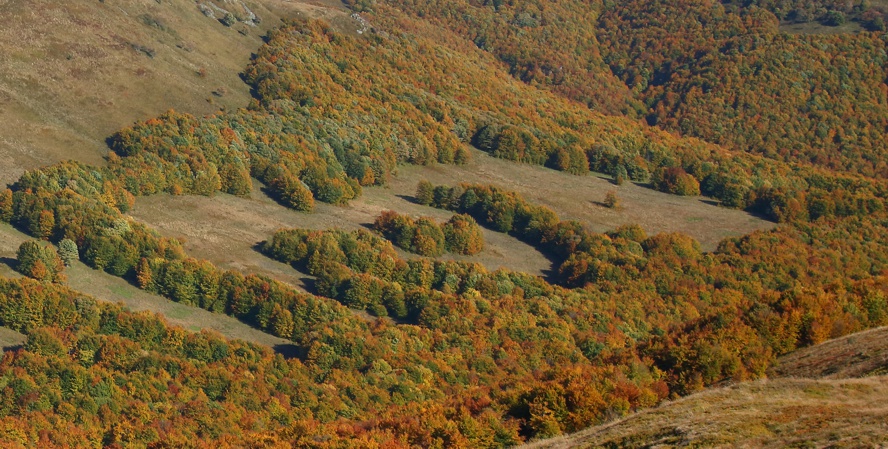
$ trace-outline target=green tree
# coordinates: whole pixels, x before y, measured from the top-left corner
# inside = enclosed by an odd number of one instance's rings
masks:
[[[43,246],[35,240],[29,240],[22,243],[19,247],[17,253],[17,270],[27,276],[45,282],[62,282],[65,280],[63,272],[64,268],[64,264],[53,246]]]
[[[13,215],[13,195],[11,190],[7,188],[6,190],[0,191],[0,221],[8,222],[12,219]]]
[[[71,265],[74,261],[79,259],[79,251],[76,243],[73,240],[65,238],[59,242],[59,249],[58,253],[67,268]]]
[[[429,181],[425,180],[421,180],[418,184],[415,197],[417,202],[424,205],[429,205],[433,203],[434,197],[434,187]]]
[[[603,204],[607,207],[612,209],[616,209],[620,208],[620,201],[616,194],[616,191],[611,190],[606,193]]]
[[[473,218],[467,215],[460,214],[454,216],[444,224],[443,229],[447,250],[453,253],[469,255],[476,254],[482,250],[484,245],[484,240],[481,228]]]

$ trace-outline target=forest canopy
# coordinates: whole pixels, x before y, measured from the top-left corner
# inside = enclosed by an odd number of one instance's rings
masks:
[[[200,118],[173,111],[118,131],[109,140],[111,152],[104,167],[70,161],[29,171],[0,194],[0,218],[35,238],[22,245],[16,259],[25,278],[0,278],[0,325],[27,334],[28,342],[0,358],[0,444],[29,446],[108,446],[501,447],[581,429],[712,386],[762,377],[779,355],[832,338],[888,323],[888,185],[883,146],[886,127],[885,36],[874,32],[828,36],[780,35],[778,22],[803,13],[799,2],[756,2],[740,5],[705,1],[653,2],[359,0],[347,2],[374,25],[365,35],[348,34],[321,20],[294,19],[271,33],[242,75],[256,93],[249,107]],[[368,189],[384,188],[404,165],[470,164],[471,146],[511,162],[542,165],[580,177],[595,172],[677,195],[708,195],[722,206],[748,210],[782,223],[774,229],[725,239],[710,253],[684,233],[649,234],[631,223],[601,233],[501,186],[468,182],[417,186],[414,202],[456,214],[445,222],[384,210],[370,229],[278,229],[257,247],[264,255],[308,275],[309,292],[268,276],[246,273],[189,256],[181,240],[166,237],[126,215],[140,195],[250,195],[256,179],[280,205],[308,214],[321,202],[346,207]],[[66,288],[64,267],[78,260],[172,301],[221,313],[293,343],[297,354],[289,359],[264,347],[172,326],[158,315],[131,312]],[[548,255],[555,265],[548,278],[434,257],[444,253],[475,254],[482,250],[484,232],[508,234]],[[825,16],[842,5],[817,1]]]

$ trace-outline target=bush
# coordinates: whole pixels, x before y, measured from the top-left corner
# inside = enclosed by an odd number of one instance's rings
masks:
[[[613,209],[618,209],[620,206],[620,201],[614,191],[611,190],[606,193],[605,198],[603,204],[607,207]]]

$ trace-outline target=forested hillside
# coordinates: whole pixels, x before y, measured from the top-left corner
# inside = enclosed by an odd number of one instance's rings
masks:
[[[25,277],[0,278],[0,325],[28,337],[0,359],[0,443],[13,446],[360,447],[503,447],[583,429],[710,387],[765,377],[779,357],[822,341],[888,323],[888,189],[883,144],[886,126],[885,35],[877,32],[831,36],[784,36],[778,30],[778,3],[740,6],[690,0],[679,2],[366,1],[348,2],[356,29],[301,15],[270,31],[240,75],[252,95],[248,105],[201,117],[173,110],[119,130],[107,138],[109,153],[102,166],[76,159],[27,171],[0,194],[0,218],[35,238],[22,243],[10,264]],[[514,164],[536,164],[575,176],[604,176],[615,185],[600,207],[618,212],[620,186],[630,182],[671,195],[708,197],[709,206],[747,210],[780,226],[724,239],[710,253],[681,231],[653,235],[631,222],[603,233],[505,187],[461,178],[439,185],[423,180],[409,198],[425,216],[390,209],[348,229],[301,226],[298,220],[254,243],[256,252],[305,277],[298,286],[273,276],[193,258],[182,243],[127,215],[142,197],[162,194],[249,197],[258,186],[279,205],[309,217],[323,203],[347,210],[368,191],[384,191],[405,166],[478,165],[472,147]],[[172,326],[159,315],[135,313],[70,289],[64,280],[77,259],[160,298],[226,315],[294,345],[287,352]],[[472,261],[485,248],[484,233],[520,241],[552,261],[546,278]],[[823,4],[823,18],[840,7]]]
[[[788,35],[778,32],[779,17],[825,17],[831,11],[867,13],[867,17],[880,18],[884,7],[820,2],[744,2],[742,7],[708,0],[593,2],[571,0],[547,1],[481,2],[462,0],[441,2],[387,1],[422,19],[442,24],[498,56],[517,78],[588,104],[592,109],[646,118],[650,123],[736,149],[778,159],[853,171],[872,176],[886,176],[884,133],[888,124],[888,93],[885,89],[886,53],[884,32],[830,35]],[[372,7],[387,11],[382,4]]]

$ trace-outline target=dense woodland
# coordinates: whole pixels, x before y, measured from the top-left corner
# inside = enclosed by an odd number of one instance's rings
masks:
[[[517,78],[589,105],[592,109],[611,114],[626,113],[670,130],[770,158],[862,173],[871,176],[886,176],[886,143],[883,137],[888,126],[888,93],[885,89],[886,69],[886,39],[883,31],[832,35],[786,35],[777,30],[780,19],[792,21],[825,20],[830,11],[860,17],[867,25],[884,17],[883,8],[858,2],[754,1],[721,3],[710,0],[653,1],[639,0],[618,2],[565,0],[549,1],[436,1],[396,0],[374,4],[374,8],[389,15],[391,4],[414,16],[446,27],[499,57]]]
[[[36,446],[496,447],[582,429],[702,388],[762,376],[778,356],[804,346],[888,322],[888,184],[885,180],[885,36],[877,33],[793,37],[778,34],[776,9],[801,8],[796,2],[726,5],[707,2],[391,1],[350,3],[375,26],[364,36],[344,35],[322,21],[295,20],[272,32],[243,75],[257,95],[250,107],[201,118],[172,111],[114,134],[106,167],[67,162],[27,172],[0,195],[0,218],[46,243],[28,242],[18,252],[23,279],[0,279],[0,324],[27,334],[29,343],[0,359],[0,442]],[[385,185],[402,164],[471,163],[469,145],[516,163],[539,164],[580,176],[592,171],[678,195],[709,195],[724,206],[749,210],[783,223],[774,230],[725,240],[710,254],[685,234],[650,235],[634,224],[600,234],[495,185],[418,185],[416,202],[458,213],[446,224],[385,211],[370,231],[279,229],[260,247],[263,253],[314,277],[312,292],[301,291],[268,277],[223,269],[188,256],[180,243],[126,217],[136,197],[159,193],[248,195],[256,177],[283,206],[310,213],[316,201],[344,205],[367,189]],[[104,304],[64,287],[64,264],[72,257],[172,300],[224,314],[294,342],[300,354],[290,360],[265,348],[169,326],[159,317]],[[484,243],[479,226],[511,235],[550,255],[557,269],[550,279],[470,263],[401,257],[394,245],[425,256],[477,253]],[[823,1],[823,15],[840,8]]]

